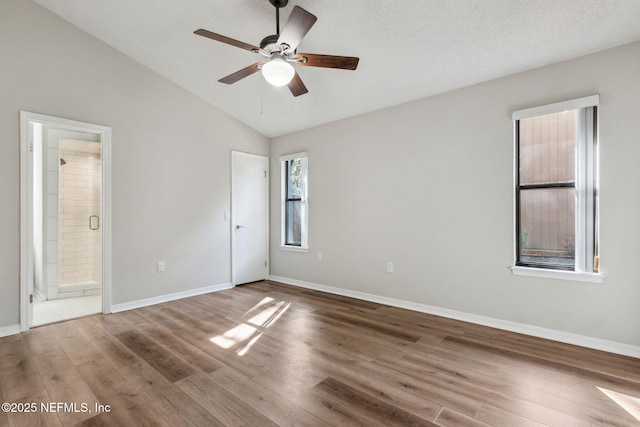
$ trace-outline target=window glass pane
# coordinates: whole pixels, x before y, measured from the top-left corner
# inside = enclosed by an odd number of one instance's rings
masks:
[[[302,205],[301,201],[288,201],[286,205],[286,245],[301,245],[301,207]]]
[[[551,189],[536,189],[520,190],[520,234],[519,238],[520,252],[520,263],[546,264],[564,267],[575,267],[575,188],[553,188]]]
[[[297,198],[302,198],[303,194],[303,159],[299,158],[287,162],[288,172],[287,170],[288,183],[287,187],[288,191],[287,197],[288,199]]]
[[[520,166],[520,185],[535,184],[575,182],[575,162],[576,130],[577,110],[570,111],[523,119],[519,121]]]

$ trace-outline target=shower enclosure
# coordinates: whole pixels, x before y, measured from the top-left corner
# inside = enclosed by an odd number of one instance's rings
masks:
[[[100,135],[84,132],[79,132],[34,124],[34,161],[43,165],[42,173],[34,175],[34,254],[35,258],[34,279],[34,292],[37,299],[41,301],[102,294],[102,232],[101,228],[102,206],[102,167]]]
[[[81,141],[66,139],[59,139],[59,152],[60,160],[58,185],[59,189],[58,209],[59,215],[58,240],[58,298],[94,295],[100,293],[102,272],[101,265],[102,238],[100,229],[101,207],[101,146],[99,142]]]

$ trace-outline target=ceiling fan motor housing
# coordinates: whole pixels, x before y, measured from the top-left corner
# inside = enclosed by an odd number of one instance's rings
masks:
[[[303,60],[300,58],[293,59],[293,57],[296,53],[296,50],[291,50],[287,44],[278,44],[279,35],[269,35],[262,40],[260,44],[260,49],[256,51],[261,54],[267,58],[273,58],[274,56],[278,56],[286,60],[293,62],[299,62]]]
[[[269,50],[270,49],[266,49],[271,45],[275,45],[277,43],[279,36],[277,35],[270,35],[263,38],[263,39],[260,43],[260,48],[263,49]]]

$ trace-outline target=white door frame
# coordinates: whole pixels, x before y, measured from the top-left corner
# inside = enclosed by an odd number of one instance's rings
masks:
[[[29,124],[33,122],[72,130],[97,134],[101,136],[102,156],[102,230],[103,234],[102,243],[102,307],[103,313],[111,313],[111,288],[112,284],[111,249],[111,128],[104,126],[24,111],[20,111],[20,329],[22,333],[31,327],[32,315],[32,306],[30,302],[30,286],[34,279],[33,208],[33,173],[34,169],[31,136],[29,130]]]
[[[265,208],[265,255],[268,260],[269,258],[269,230],[270,226],[269,219],[269,158],[268,156],[237,151],[231,151],[231,216],[230,227],[231,241],[230,262],[231,284],[235,287],[237,283],[233,258],[236,232],[234,234],[234,227],[236,216],[233,208],[234,204],[233,199],[233,195],[235,190],[234,185],[234,179],[235,173],[234,160],[236,156],[254,157],[258,157],[267,159],[267,178],[265,182],[266,187]],[[267,266],[267,277],[269,276],[270,266],[270,262]]]

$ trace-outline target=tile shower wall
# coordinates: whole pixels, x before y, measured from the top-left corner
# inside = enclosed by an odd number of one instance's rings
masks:
[[[45,126],[42,137],[43,151],[43,176],[39,179],[43,179],[43,188],[44,194],[42,210],[43,218],[44,245],[43,264],[44,282],[40,286],[46,286],[46,299],[58,299],[58,280],[59,276],[58,269],[58,214],[59,184],[58,180],[59,168],[59,139],[70,132]],[[36,292],[37,296],[42,299],[43,295]]]
[[[64,165],[60,166],[59,183],[58,267],[58,283],[60,292],[64,292],[65,288],[76,288],[80,286],[100,283],[101,279],[101,181],[102,177],[101,166],[100,144],[93,142],[66,140],[59,140],[60,158],[64,160]],[[90,230],[90,219],[94,215],[91,226],[98,230]]]

